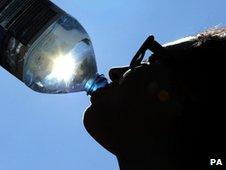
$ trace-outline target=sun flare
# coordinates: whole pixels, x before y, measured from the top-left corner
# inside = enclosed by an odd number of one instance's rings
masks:
[[[71,81],[75,72],[75,60],[71,54],[66,54],[68,55],[60,56],[58,57],[53,60],[52,71],[50,75],[47,77],[50,79],[55,79],[60,82],[63,81],[67,83]]]

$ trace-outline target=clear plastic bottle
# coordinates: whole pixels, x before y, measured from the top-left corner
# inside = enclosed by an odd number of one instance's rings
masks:
[[[65,93],[82,91],[86,91],[90,93],[100,87],[105,86],[107,82],[105,78],[97,73],[97,68],[93,49],[92,44],[89,37],[87,33],[77,20],[72,17],[68,15],[64,15],[55,22],[47,29],[43,33],[33,44],[29,49],[26,54],[24,63],[23,80],[25,84],[34,90],[39,92],[46,93]]]
[[[1,65],[7,70],[19,79],[23,81],[26,85],[37,92],[46,93],[54,93],[52,94],[85,91],[90,94],[97,89],[106,85],[107,83],[107,79],[97,73],[97,67],[94,52],[90,38],[85,30],[77,20],[48,0],[8,0],[0,3],[0,28],[2,46],[0,46],[1,58]]]

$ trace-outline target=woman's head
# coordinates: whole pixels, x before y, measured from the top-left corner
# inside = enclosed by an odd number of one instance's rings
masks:
[[[85,126],[89,133],[104,147],[122,159],[132,156],[131,153],[133,153],[142,159],[150,159],[162,156],[172,163],[179,167],[189,161],[199,142],[205,140],[200,138],[203,134],[209,130],[208,124],[212,122],[211,115],[219,113],[219,109],[223,107],[220,97],[221,91],[224,90],[223,81],[224,76],[223,73],[224,66],[223,59],[226,54],[226,29],[221,29],[215,29],[206,31],[195,36],[189,37],[163,46],[165,50],[164,56],[153,63],[148,62],[131,70],[128,67],[111,69],[109,73],[113,82],[106,87],[95,92],[91,98],[92,105],[87,110],[85,114],[84,121]],[[212,111],[212,114],[208,114],[207,110]],[[143,152],[145,157],[141,156]]]

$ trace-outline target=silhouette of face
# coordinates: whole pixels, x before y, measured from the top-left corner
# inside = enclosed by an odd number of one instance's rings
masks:
[[[153,136],[160,138],[164,138],[169,131],[173,128],[172,125],[173,120],[177,115],[177,111],[175,105],[170,93],[165,85],[168,83],[169,71],[159,68],[160,66],[150,68],[148,65],[144,65],[128,71],[128,68],[119,68],[111,69],[109,73],[112,83],[101,89],[94,92],[91,98],[91,106],[86,111],[84,117],[84,124],[87,130],[95,140],[97,140],[100,144],[111,152],[115,154],[120,150],[124,150],[125,152],[147,146],[151,141],[152,143]],[[155,148],[161,148],[162,146],[152,146]],[[161,80],[157,78],[161,76]]]

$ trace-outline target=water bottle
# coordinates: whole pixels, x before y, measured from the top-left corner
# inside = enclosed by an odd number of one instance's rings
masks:
[[[49,93],[53,94],[85,91],[89,94],[100,88],[105,86],[107,84],[107,80],[104,76],[97,73],[97,67],[92,43],[86,31],[77,20],[48,0],[10,0],[0,2],[0,37],[5,37],[0,39],[2,45],[0,46],[2,66],[22,81],[33,90],[43,93]]]

